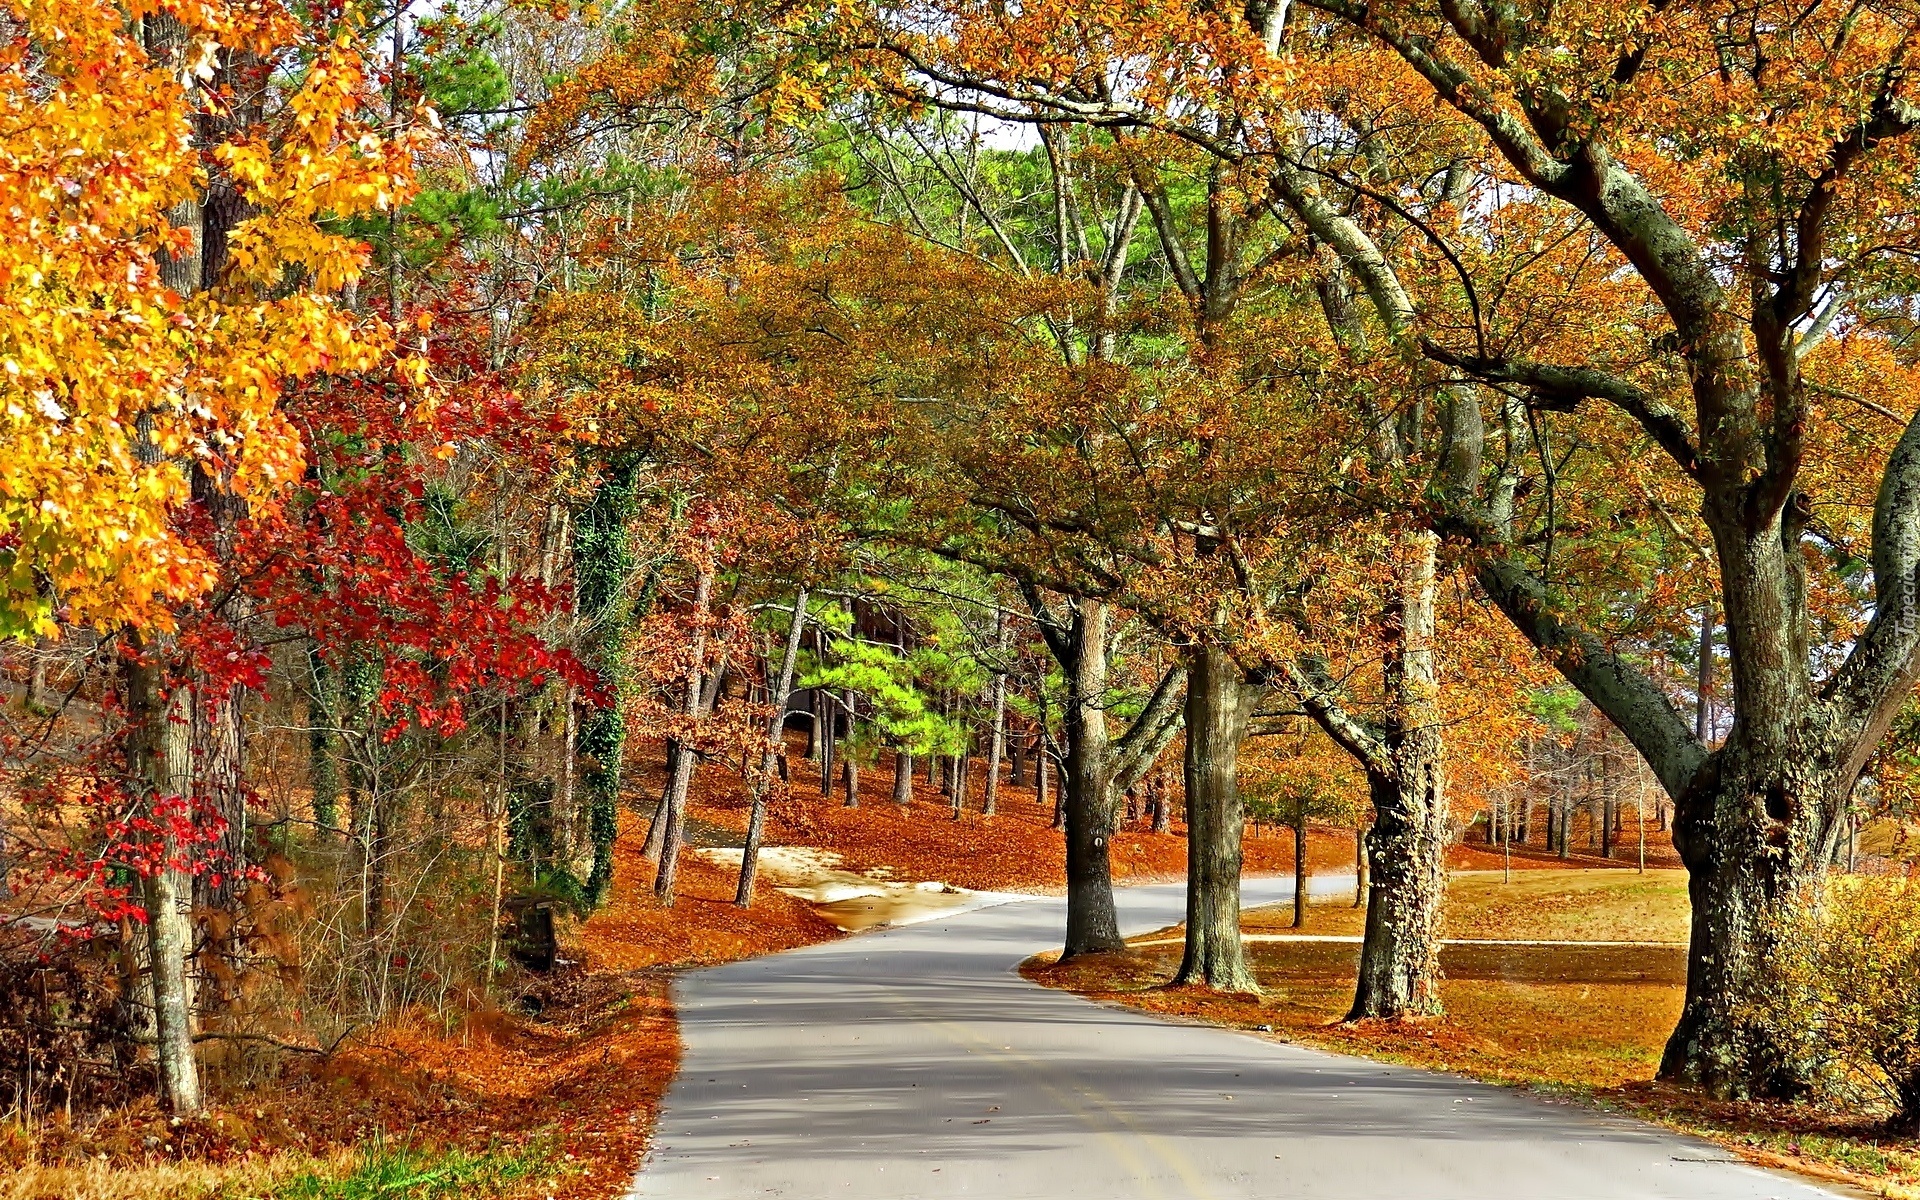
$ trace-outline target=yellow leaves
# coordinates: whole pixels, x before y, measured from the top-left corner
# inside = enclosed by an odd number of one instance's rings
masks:
[[[367,78],[352,30],[302,48],[303,28],[279,7],[179,0],[130,5],[135,17],[165,12],[182,27],[177,54],[149,53],[119,6],[106,0],[16,0],[11,10],[43,57],[30,63],[17,42],[0,54],[0,545],[0,636],[52,632],[52,618],[98,626],[167,624],[168,608],[209,586],[212,568],[174,529],[175,512],[187,499],[187,463],[217,458],[243,496],[268,505],[301,468],[300,438],[276,410],[286,382],[318,371],[368,369],[389,353],[385,331],[342,310],[331,297],[362,272],[367,248],[326,229],[325,222],[395,203],[409,192],[411,143],[391,144],[358,118]],[[202,83],[223,64],[221,51],[311,56],[313,67],[286,99],[287,120],[256,123],[215,146],[196,145],[196,106],[218,103]],[[254,214],[234,232],[229,269],[212,288],[167,286],[164,264],[198,248],[172,220],[208,186],[203,150],[233,182]]]

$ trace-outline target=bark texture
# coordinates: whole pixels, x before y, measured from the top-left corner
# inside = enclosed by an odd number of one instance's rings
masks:
[[[1240,886],[1244,813],[1237,781],[1238,754],[1265,689],[1245,682],[1243,672],[1223,648],[1202,644],[1188,654],[1185,773],[1188,813],[1188,870],[1185,947],[1182,963],[1173,981],[1177,985],[1201,985],[1221,991],[1256,992],[1260,989],[1244,952],[1240,927]]]
[[[1367,777],[1376,820],[1367,838],[1371,884],[1356,996],[1347,1019],[1399,1019],[1438,1013],[1438,917],[1444,890],[1448,813],[1433,645],[1437,538],[1423,532],[1408,539],[1395,620],[1390,625],[1394,643],[1386,659],[1386,683],[1392,701],[1380,731],[1385,770],[1370,767]]]

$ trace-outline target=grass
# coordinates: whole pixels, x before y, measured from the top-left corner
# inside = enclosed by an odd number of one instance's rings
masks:
[[[1441,951],[1443,1018],[1428,1022],[1341,1024],[1352,996],[1360,947],[1354,943],[1251,940],[1246,950],[1264,993],[1234,996],[1166,985],[1180,962],[1180,926],[1133,939],[1129,952],[1053,963],[1050,955],[1028,961],[1022,972],[1039,983],[1170,1017],[1236,1027],[1319,1048],[1528,1087],[1622,1111],[1709,1138],[1758,1162],[1848,1182],[1896,1200],[1920,1200],[1920,1144],[1886,1136],[1872,1122],[1806,1108],[1713,1102],[1652,1081],[1664,1043],[1683,1005],[1685,953],[1680,945],[1495,946],[1450,944]],[[1684,872],[1544,869],[1515,872],[1509,883],[1497,872],[1461,872],[1450,883],[1443,930],[1448,938],[1570,942],[1684,942],[1689,918]],[[1306,934],[1359,935],[1363,914],[1347,898],[1311,905]],[[1249,934],[1286,936],[1291,930],[1291,902],[1246,913],[1242,925]]]
[[[271,1200],[440,1200],[452,1197],[490,1198],[516,1195],[526,1184],[555,1174],[553,1155],[549,1147],[540,1144],[517,1150],[491,1149],[476,1153],[456,1149],[436,1151],[407,1147],[376,1147],[347,1172],[303,1172],[263,1194]]]
[[[1592,870],[1534,869],[1514,872],[1510,883],[1495,871],[1457,872],[1450,881],[1442,931],[1448,938],[1593,941],[1614,940],[1685,943],[1689,930],[1685,871],[1651,869],[1644,874],[1622,869]],[[1361,935],[1365,910],[1353,907],[1349,897],[1317,897],[1309,907],[1308,934]],[[1249,910],[1242,918],[1247,934],[1290,933],[1294,906],[1289,902]],[[1176,936],[1178,928],[1147,937]]]
[[[497,1200],[547,1194],[549,1186],[574,1169],[556,1160],[552,1147],[543,1140],[517,1149],[495,1148],[479,1151],[379,1144],[322,1158],[292,1153],[246,1156],[222,1163],[198,1161],[164,1162],[138,1166],[100,1162],[56,1165],[20,1165],[0,1175],[0,1200],[454,1200]]]

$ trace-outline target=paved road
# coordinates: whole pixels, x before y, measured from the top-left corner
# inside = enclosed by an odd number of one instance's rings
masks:
[[[1812,1200],[1834,1194],[1737,1163],[1711,1145],[1449,1077],[1282,1046],[1240,1032],[1167,1024],[1028,985],[1012,967],[1059,936],[1062,902],[1037,899],[693,973],[676,990],[687,1050],[634,1195],[651,1198],[898,1200],[932,1198],[1153,1200],[1299,1197],[1317,1200],[1486,1200],[1493,1197],[1613,1200]],[[1123,892],[1123,925],[1141,933],[1181,919],[1180,889],[1155,887]],[[1250,882],[1250,903],[1288,896],[1288,882]]]

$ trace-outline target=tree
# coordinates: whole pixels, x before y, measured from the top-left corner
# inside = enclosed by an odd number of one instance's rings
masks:
[[[1308,833],[1310,822],[1321,819],[1361,827],[1363,809],[1356,798],[1364,785],[1353,777],[1355,773],[1351,760],[1341,761],[1341,752],[1313,727],[1300,728],[1297,718],[1270,718],[1258,732],[1264,736],[1250,762],[1250,779],[1246,787],[1248,815],[1256,822],[1280,823],[1292,829],[1294,856],[1294,928],[1304,928],[1308,923],[1309,900]]]

